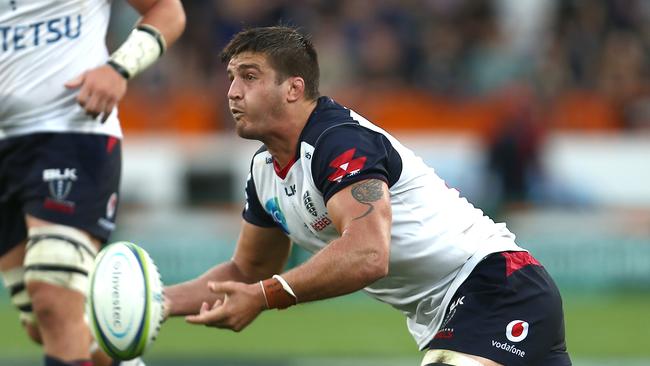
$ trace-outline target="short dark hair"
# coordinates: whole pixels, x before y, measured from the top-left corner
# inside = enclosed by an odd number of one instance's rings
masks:
[[[244,52],[262,53],[266,55],[272,68],[278,73],[279,83],[292,76],[302,77],[305,81],[305,94],[308,99],[315,100],[319,95],[319,81],[320,73],[316,51],[309,37],[299,33],[297,29],[285,26],[273,26],[246,29],[236,34],[224,48],[220,55],[221,61],[225,63],[229,62],[232,57]]]

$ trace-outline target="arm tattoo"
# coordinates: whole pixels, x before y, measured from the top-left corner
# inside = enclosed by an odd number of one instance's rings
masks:
[[[362,215],[353,219],[354,220],[360,219],[370,214],[374,209],[372,202],[378,201],[383,195],[383,188],[381,180],[371,179],[360,183],[354,186],[351,191],[352,196],[359,202],[364,204],[368,206],[368,210]]]

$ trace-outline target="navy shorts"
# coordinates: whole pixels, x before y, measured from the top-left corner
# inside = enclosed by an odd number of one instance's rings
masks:
[[[465,282],[458,289],[446,311],[443,324],[429,345],[429,349],[445,349],[480,356],[508,366],[515,365],[528,365],[559,366],[572,365],[566,349],[563,312],[560,294],[554,282],[541,264],[527,252],[504,252],[491,254],[479,263]]]
[[[27,237],[27,230],[24,217],[28,214],[37,218],[63,225],[75,227],[88,232],[103,242],[107,240],[110,234],[114,230],[121,170],[121,143],[119,139],[106,135],[71,133],[40,133],[29,135],[0,139],[0,257]]]

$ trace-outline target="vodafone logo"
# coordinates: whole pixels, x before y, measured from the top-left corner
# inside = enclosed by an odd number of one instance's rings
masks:
[[[512,342],[519,342],[526,338],[528,334],[529,327],[529,323],[525,321],[521,320],[513,320],[507,325],[506,330],[506,338]]]

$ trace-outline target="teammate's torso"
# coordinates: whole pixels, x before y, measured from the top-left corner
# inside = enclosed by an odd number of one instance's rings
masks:
[[[110,134],[119,137],[121,134],[115,112],[104,125],[90,118],[75,101],[77,90],[69,90],[64,87],[65,83],[83,72],[106,62],[108,56],[105,41],[106,32],[110,15],[110,0],[9,0],[0,2],[0,138],[34,132],[58,132],[69,131]]]

